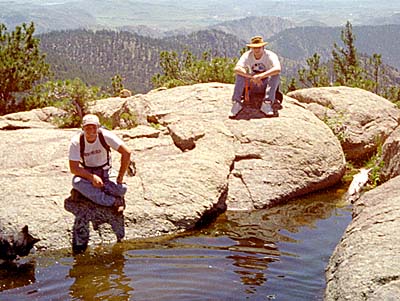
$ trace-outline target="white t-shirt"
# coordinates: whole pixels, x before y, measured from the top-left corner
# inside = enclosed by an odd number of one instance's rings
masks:
[[[247,73],[251,74],[263,72],[268,70],[274,67],[280,67],[280,62],[278,56],[273,52],[269,50],[264,49],[264,53],[261,58],[257,60],[254,55],[253,51],[251,50],[246,51],[240,58],[236,65],[246,69]]]
[[[96,167],[101,166],[107,163],[107,151],[102,145],[98,136],[97,137],[94,143],[90,143],[85,139],[85,150],[84,148],[85,165],[89,167]],[[80,138],[81,132],[72,138],[69,150],[69,160],[74,161],[81,161],[80,150]],[[112,149],[117,150],[124,142],[116,135],[110,131],[103,129],[98,129],[102,132],[106,142]]]

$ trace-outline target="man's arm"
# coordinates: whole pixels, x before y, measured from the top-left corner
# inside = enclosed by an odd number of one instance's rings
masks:
[[[117,179],[117,183],[122,185],[124,176],[130,164],[130,160],[131,152],[129,148],[124,144],[121,144],[117,150],[121,155],[121,160],[120,167]]]
[[[236,65],[238,66],[235,66],[234,70],[235,74],[242,76],[246,78],[250,78],[250,79],[254,77],[251,74],[247,73],[246,69],[244,67],[240,66]]]
[[[259,80],[278,74],[280,74],[281,70],[281,67],[279,66],[275,66],[270,69],[260,73],[256,74],[252,77],[255,80]]]
[[[281,73],[281,64],[278,57],[275,53],[271,52],[269,52],[269,57],[272,62],[272,67],[269,69],[263,72],[254,75],[253,79],[257,81],[258,80],[259,81],[263,79],[271,76],[276,75]],[[268,52],[267,51],[265,55],[267,55]]]
[[[234,72],[238,75],[251,79],[252,81],[258,85],[262,84],[262,79],[278,74],[280,74],[281,70],[281,68],[280,64],[277,64],[277,65],[261,73],[254,74],[254,75],[247,73],[245,68],[241,66],[237,66],[234,68]]]
[[[80,166],[80,165],[79,161],[75,161],[69,160],[69,165],[71,173],[82,178],[84,178],[91,182],[94,187],[96,187],[100,188],[104,186],[102,179],[98,176],[89,172],[89,171]]]

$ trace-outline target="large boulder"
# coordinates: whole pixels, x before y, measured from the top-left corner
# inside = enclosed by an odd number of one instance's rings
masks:
[[[283,108],[280,112],[280,118],[226,121],[226,125],[231,131],[235,138],[235,157],[229,179],[228,209],[256,209],[270,206],[290,198],[315,191],[332,185],[340,180],[345,170],[344,154],[337,139],[332,139],[332,130],[308,111],[303,108],[293,99],[285,97]]]
[[[108,126],[112,128],[121,127],[125,127],[134,125],[147,124],[146,113],[147,108],[147,104],[142,100],[144,98],[140,94],[126,98],[117,97],[102,99],[95,101],[93,105],[90,108],[90,113],[97,114],[95,115],[101,116],[101,121],[106,122]]]
[[[117,117],[113,112],[135,113],[135,108],[139,108],[141,125],[133,129],[116,131],[133,151],[133,158],[136,164],[136,176],[125,178],[129,188],[126,197],[127,206],[123,216],[116,216],[112,210],[98,206],[86,201],[74,202],[70,199],[71,179],[67,159],[69,141],[80,129],[64,130],[46,127],[0,131],[0,177],[2,184],[0,195],[0,231],[18,229],[27,223],[33,233],[42,239],[38,245],[47,248],[69,247],[74,232],[78,229],[90,234],[91,242],[109,242],[122,238],[148,237],[190,229],[207,221],[226,209],[243,209],[264,208],[300,195],[330,186],[338,182],[344,173],[345,165],[344,155],[339,142],[328,127],[294,99],[285,96],[284,105],[278,118],[263,118],[256,112],[248,111],[238,120],[227,119],[234,85],[210,83],[156,91],[123,99],[117,98],[98,102],[90,110]],[[119,155],[113,151],[113,162],[116,169],[119,165]],[[104,107],[114,108],[108,111]]]
[[[0,130],[10,130],[32,128],[52,128],[56,127],[51,123],[56,118],[60,118],[65,115],[65,111],[54,107],[45,107],[47,108],[35,109],[30,111],[24,112],[20,112],[9,114],[4,116],[0,116]]]
[[[397,177],[366,193],[355,202],[353,209],[353,219],[330,259],[326,272],[327,284],[325,294],[325,301],[336,300],[400,300],[400,246],[398,240],[400,225],[400,177]]]
[[[390,134],[398,125],[400,118],[400,112],[393,103],[375,94],[362,89],[340,86],[338,87],[328,87],[304,89],[298,90],[288,93],[288,96],[293,97],[303,104],[319,118],[329,125],[339,139],[341,143],[347,159],[354,161],[360,161],[369,157],[372,153],[376,152],[378,146],[380,146]]]

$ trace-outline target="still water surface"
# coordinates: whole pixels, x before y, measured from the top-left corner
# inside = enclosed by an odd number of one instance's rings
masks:
[[[228,212],[219,217],[216,222],[204,229],[183,235],[156,239],[127,241],[114,245],[90,248],[86,253],[75,257],[65,250],[54,254],[38,253],[20,261],[16,266],[0,267],[0,300],[161,300],[170,301],[183,300],[187,301],[208,300],[323,300],[325,284],[324,271],[330,256],[351,219],[351,208],[343,205],[340,189],[333,189],[268,209],[249,212]]]

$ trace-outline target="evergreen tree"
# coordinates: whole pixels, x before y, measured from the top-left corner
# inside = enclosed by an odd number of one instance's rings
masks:
[[[291,79],[288,85],[286,90],[288,91],[286,92],[289,92],[297,90],[298,88],[297,82],[295,78],[291,78]]]
[[[358,60],[357,50],[354,44],[355,40],[355,36],[353,35],[351,22],[347,21],[345,29],[341,31],[341,39],[343,42],[345,47],[340,47],[334,42],[334,50],[332,51],[334,72],[336,77],[336,84],[343,85],[355,87],[356,86],[361,87],[363,80],[363,71],[360,65],[359,58]]]
[[[163,74],[156,74],[152,79],[153,85],[156,87],[164,86],[168,88],[184,85],[188,85],[198,83],[215,82],[230,83],[234,83],[234,76],[233,69],[236,63],[236,59],[220,57],[216,57],[212,58],[209,52],[204,52],[201,58],[197,59],[189,50],[184,50],[180,58],[176,52],[169,52],[165,51],[160,54],[160,65],[163,70]]]
[[[372,57],[370,58],[369,59],[369,63],[373,68],[373,75],[372,73],[373,81],[373,89],[376,94],[380,94],[379,93],[380,84],[379,86],[380,79],[380,75],[383,74],[383,70],[380,69],[382,65],[381,55],[379,54],[374,53]]]
[[[66,111],[66,116],[59,121],[61,127],[79,127],[81,123],[82,118],[85,114],[89,113],[88,109],[94,100],[104,97],[99,93],[100,89],[94,86],[88,87],[81,79],[77,78],[73,80],[64,80],[66,81],[59,80],[55,82],[51,81],[35,86],[29,96],[24,99],[24,106],[28,109],[38,108],[48,106],[55,106]]]
[[[124,89],[124,86],[122,82],[122,78],[120,74],[117,74],[111,78],[112,82],[112,94],[114,97],[119,96],[120,92]]]
[[[306,60],[307,64],[309,68],[307,70],[303,68],[298,71],[299,77],[299,81],[306,87],[321,87],[329,85],[329,81],[327,67],[325,66],[321,66],[320,61],[320,55],[314,52],[314,55]]]
[[[17,26],[13,32],[7,32],[7,28],[4,24],[0,24],[0,111],[0,115],[2,115],[22,109],[16,102],[16,93],[30,90],[35,82],[43,78],[49,74],[49,65],[45,63],[45,56],[40,54],[39,49],[39,40],[33,36],[35,29],[33,22],[28,27],[24,22],[21,26]]]

